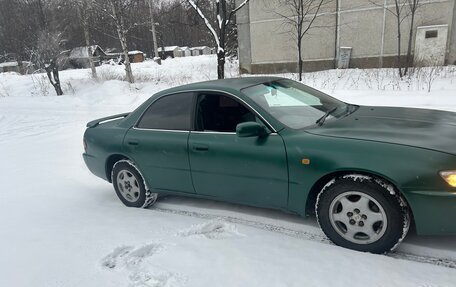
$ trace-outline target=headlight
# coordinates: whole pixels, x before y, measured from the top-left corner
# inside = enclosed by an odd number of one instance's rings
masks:
[[[441,174],[440,175],[450,186],[455,187],[456,187],[456,171],[443,171],[439,173]]]

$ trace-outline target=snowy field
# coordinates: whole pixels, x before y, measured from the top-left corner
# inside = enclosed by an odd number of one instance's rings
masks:
[[[68,70],[61,73],[65,96],[57,97],[42,75],[24,76],[13,74],[0,74],[0,149],[3,162],[0,173],[0,286],[82,286],[329,286],[456,286],[456,236],[438,237],[419,237],[411,233],[396,252],[387,256],[360,253],[340,248],[329,243],[313,219],[306,219],[276,211],[186,198],[171,197],[163,199],[147,210],[125,208],[117,198],[111,185],[90,174],[82,159],[82,137],[86,122],[99,117],[132,110],[155,92],[175,85],[216,78],[215,59],[212,55],[163,61],[162,67],[150,62],[132,65],[138,82],[131,86],[120,80],[123,75],[121,66],[104,66],[98,69],[103,80],[96,82],[90,79],[89,70]],[[304,82],[351,103],[373,105],[393,105],[440,109],[456,111],[456,67],[448,67],[442,70],[417,72],[418,76],[406,81],[395,80],[391,70],[361,70],[331,71],[306,74]],[[227,66],[227,76],[238,76],[234,63]]]

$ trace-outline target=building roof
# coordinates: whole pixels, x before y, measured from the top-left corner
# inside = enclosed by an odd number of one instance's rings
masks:
[[[211,49],[207,46],[200,46],[196,47],[190,48],[190,50],[196,50]]]
[[[11,62],[6,62],[0,63],[0,68],[7,67],[14,67],[18,66],[18,62],[16,61],[9,61]],[[32,63],[28,61],[24,61],[22,62],[23,66],[31,66],[32,64]]]
[[[92,57],[94,56],[96,51],[98,50],[99,51],[103,54],[107,54],[97,45],[91,45],[93,46],[87,46],[77,47],[72,49],[69,54],[69,58],[88,58],[89,56],[89,47],[92,49]]]
[[[164,46],[164,51],[166,52],[170,52],[180,48],[181,47],[175,46],[166,46],[165,48]],[[162,52],[163,49],[161,47],[157,49],[159,50],[157,51]]]
[[[129,50],[128,55],[130,55],[145,54],[143,52],[138,50],[133,50],[135,51],[130,51]]]

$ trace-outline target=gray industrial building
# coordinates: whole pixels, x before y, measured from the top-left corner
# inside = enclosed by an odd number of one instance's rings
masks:
[[[303,38],[302,53],[305,71],[314,71],[342,67],[347,64],[352,68],[395,67],[397,52],[397,27],[395,16],[387,10],[394,9],[394,0],[367,0],[335,0],[323,7],[314,23],[314,28]],[[286,7],[277,0],[250,0],[249,4],[237,13],[240,70],[244,73],[272,73],[293,72],[297,70],[297,50],[295,41],[292,39],[280,14],[287,13]],[[413,31],[412,52],[416,62],[431,64],[456,64],[456,0],[421,0],[421,5],[417,13]],[[401,55],[406,56],[408,41],[409,22],[407,19],[402,26]]]

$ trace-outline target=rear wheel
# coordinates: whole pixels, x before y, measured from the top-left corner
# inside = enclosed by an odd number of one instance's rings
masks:
[[[344,176],[322,190],[318,197],[316,209],[318,221],[325,234],[337,245],[355,250],[376,253],[383,253],[392,250],[406,236],[409,225],[409,213],[405,203],[393,188],[378,180],[363,176]]]
[[[145,208],[151,205],[157,200],[157,193],[152,193],[146,188],[144,180],[142,176],[134,164],[134,163],[128,160],[121,160],[116,162],[112,171],[112,180],[114,188],[118,197],[126,206],[130,207]]]

